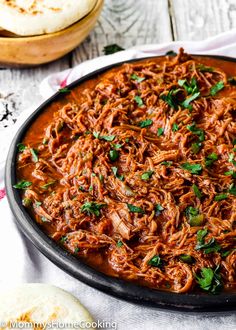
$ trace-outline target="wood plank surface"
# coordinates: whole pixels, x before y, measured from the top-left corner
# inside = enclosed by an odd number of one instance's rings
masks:
[[[173,27],[174,40],[201,40],[231,29],[236,27],[236,0],[169,0],[170,14]]]
[[[116,43],[124,48],[128,48],[137,45],[152,43],[165,42],[171,41],[172,37],[169,13],[167,0],[163,0],[159,1],[155,0],[106,0],[103,12],[94,30],[83,44],[74,51],[72,61],[73,65],[75,65],[89,58],[89,59],[103,54],[103,47],[106,45]]]

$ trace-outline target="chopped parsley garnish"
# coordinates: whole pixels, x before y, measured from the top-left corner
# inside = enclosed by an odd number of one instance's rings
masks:
[[[144,128],[152,125],[153,124],[153,120],[149,119],[145,119],[147,120],[142,120],[144,121],[139,122],[139,126],[142,128]]]
[[[38,207],[42,205],[42,202],[38,201],[35,202],[36,207]]]
[[[208,155],[205,159],[205,166],[208,167],[212,166],[213,163],[217,160],[218,160],[218,155],[216,153],[212,153]]]
[[[228,195],[225,193],[221,193],[223,194],[219,194],[215,196],[214,200],[216,201],[220,201],[224,200],[228,198]]]
[[[195,248],[197,250],[203,250],[204,253],[207,254],[214,252],[218,252],[221,250],[221,246],[215,241],[215,238],[211,238],[208,242],[205,242],[205,238],[208,234],[208,230],[206,229],[202,230],[199,230],[197,233],[197,244]]]
[[[214,86],[211,87],[210,92],[211,96],[215,96],[218,92],[224,88],[224,82],[222,81],[217,82]]]
[[[30,151],[32,155],[33,160],[35,163],[38,162],[38,154],[37,150],[36,150],[32,148],[31,147]]]
[[[19,152],[22,152],[26,149],[28,148],[23,144],[22,143],[18,143],[17,146]]]
[[[136,205],[128,204],[127,202],[127,206],[130,212],[134,213],[138,213],[145,214],[145,211],[140,207],[134,206]]]
[[[223,286],[221,280],[221,276],[219,272],[219,264],[214,271],[213,269],[212,269],[208,267],[208,268],[205,267],[201,269],[201,276],[195,275],[196,280],[200,287],[200,288],[213,294],[218,294],[221,290]]]
[[[145,80],[145,78],[144,77],[140,77],[135,74],[132,74],[130,77],[131,79],[137,81],[139,83]]]
[[[192,109],[192,106],[190,104],[191,102],[195,100],[195,99],[199,97],[200,93],[201,92],[196,92],[198,93],[195,93],[187,98],[182,102],[182,106],[185,108]]]
[[[171,50],[169,51],[167,51],[165,55],[168,56],[177,56],[177,53],[175,51]]]
[[[104,46],[103,51],[105,55],[109,55],[123,50],[125,49],[120,46],[116,44],[109,44],[111,45]]]
[[[116,167],[111,167],[113,173],[115,177],[122,181],[124,180],[124,175],[118,175],[118,168]]]
[[[189,171],[191,174],[195,174],[197,175],[201,174],[202,168],[201,164],[191,164],[187,162],[187,163],[182,164],[181,167],[182,168],[185,170]]]
[[[172,127],[172,131],[175,132],[179,130],[179,127],[177,123],[174,123]]]
[[[156,255],[152,257],[148,262],[149,265],[151,266],[160,268],[163,264],[163,263],[159,255]]]
[[[135,101],[139,107],[142,107],[144,104],[142,98],[140,96],[136,95],[134,98]]]
[[[155,207],[155,215],[158,216],[159,216],[164,209],[161,205],[162,204],[156,204]]]
[[[115,135],[112,135],[108,136],[100,136],[99,139],[102,139],[109,142],[113,141],[115,139]]]
[[[236,185],[235,187],[233,183],[232,185],[230,185],[228,192],[231,194],[236,196]]]
[[[236,161],[234,159],[234,155],[232,152],[229,156],[229,157],[228,161],[231,162],[235,167],[236,165]]]
[[[105,204],[101,204],[91,201],[93,202],[87,202],[82,205],[81,210],[82,212],[86,212],[88,215],[92,215],[93,214],[97,216],[101,215],[100,214],[100,210],[105,206],[107,205]]]
[[[228,82],[232,85],[236,86],[236,77],[230,77],[229,79],[228,77]]]
[[[122,247],[123,246],[123,242],[120,240],[118,240],[116,244],[117,247]]]
[[[171,161],[164,161],[160,163],[160,165],[169,166],[170,166],[174,163]]]
[[[44,138],[42,142],[43,145],[47,145],[48,143],[48,138]]]
[[[146,172],[145,172],[141,175],[141,179],[144,180],[149,180],[152,176],[154,172],[155,171],[151,170]]]
[[[46,190],[47,189],[54,184],[55,184],[56,181],[52,181],[45,184],[46,185],[41,186],[41,188]]]
[[[101,137],[100,132],[93,132],[93,136],[98,139],[102,140],[102,139],[106,141],[111,142],[115,139],[116,136],[114,135],[102,136]]]
[[[115,149],[113,149],[109,151],[109,157],[112,162],[116,161],[119,157],[119,152]]]
[[[189,84],[186,79],[182,80],[179,80],[178,82],[179,86],[184,87],[184,88],[186,91],[188,95],[198,93],[199,91],[198,85],[197,84],[197,80],[194,78],[192,78]]]
[[[62,244],[66,242],[67,242],[68,238],[67,236],[62,236],[60,239],[60,241]]]
[[[65,88],[60,88],[58,91],[61,93],[69,93],[72,91],[67,87],[63,87]]]
[[[172,89],[167,93],[169,94],[162,94],[161,93],[160,98],[164,101],[172,108],[177,109],[179,105],[179,101],[177,97],[177,94],[182,90],[180,89]]]
[[[202,196],[202,195],[201,191],[199,189],[196,184],[193,184],[192,187],[193,191],[197,198],[198,197],[200,200]]]
[[[197,128],[196,124],[194,123],[191,125],[187,125],[187,129],[193,133],[191,134],[197,135],[200,142],[203,142],[205,138],[204,131],[201,129]]]
[[[13,185],[14,188],[19,189],[26,189],[33,184],[32,183],[32,182],[27,181],[23,180],[17,183],[18,184]]]
[[[214,68],[208,66],[202,65],[204,64],[199,64],[197,67],[197,69],[201,72],[213,72],[214,70]]]
[[[32,200],[28,198],[24,198],[22,202],[22,204],[26,207],[30,207],[32,204]]]
[[[41,218],[42,222],[49,222],[51,221],[47,218],[43,216]]]
[[[185,263],[190,264],[192,264],[194,261],[194,259],[191,255],[183,254],[179,256],[179,259]]]
[[[191,149],[194,154],[197,154],[200,150],[202,146],[202,143],[200,142],[195,142],[191,144]]]
[[[203,214],[199,214],[199,210],[191,206],[190,206],[186,208],[185,212],[189,220],[189,223],[191,227],[197,226],[201,226],[203,224],[204,220],[204,216]]]
[[[158,128],[157,133],[158,138],[159,136],[163,135],[164,131],[164,129],[162,128]]]
[[[77,254],[80,250],[81,249],[77,246],[74,250],[74,253]]]
[[[236,172],[232,170],[228,171],[224,173],[226,176],[232,176],[232,178],[236,179]]]
[[[123,146],[120,144],[112,144],[113,148],[118,149],[119,149]]]

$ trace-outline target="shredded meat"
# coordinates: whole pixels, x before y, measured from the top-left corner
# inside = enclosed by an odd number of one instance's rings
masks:
[[[177,56],[143,60],[138,62],[128,63],[107,72],[89,84],[82,86],[77,93],[75,88],[65,99],[64,104],[56,107],[53,116],[43,128],[43,134],[27,135],[22,142],[27,147],[18,154],[18,179],[30,181],[31,185],[23,192],[23,201],[31,200],[27,205],[37,222],[41,224],[48,234],[67,249],[103,272],[155,288],[179,293],[190,292],[199,286],[207,291],[199,281],[203,267],[214,271],[219,266],[220,280],[225,289],[235,289],[236,281],[235,225],[236,215],[236,162],[234,145],[236,136],[236,88],[229,83],[227,74],[220,68],[207,68],[196,59],[186,54],[181,50]],[[32,148],[37,151],[38,160],[32,157]]]

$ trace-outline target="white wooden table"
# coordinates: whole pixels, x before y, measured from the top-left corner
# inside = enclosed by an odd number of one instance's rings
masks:
[[[12,125],[21,111],[30,106],[37,103],[41,100],[39,93],[38,86],[41,80],[49,74],[61,70],[74,66],[83,61],[93,58],[102,54],[103,47],[109,44],[116,43],[125,48],[140,44],[164,42],[175,40],[200,40],[212,36],[216,34],[236,27],[236,0],[105,0],[105,5],[101,16],[94,30],[84,42],[75,50],[63,58],[53,63],[36,68],[20,70],[0,68],[0,128]]]

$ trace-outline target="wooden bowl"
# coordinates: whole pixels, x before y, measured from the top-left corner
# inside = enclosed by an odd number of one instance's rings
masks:
[[[77,22],[65,29],[61,31],[49,34],[41,35],[37,36],[21,37],[6,33],[4,36],[0,37],[0,65],[7,66],[21,67],[34,66],[50,62],[59,58],[70,52],[84,40],[93,28],[101,12],[103,6],[104,0],[98,0],[92,11],[86,16]],[[5,32],[0,31],[0,34]]]

